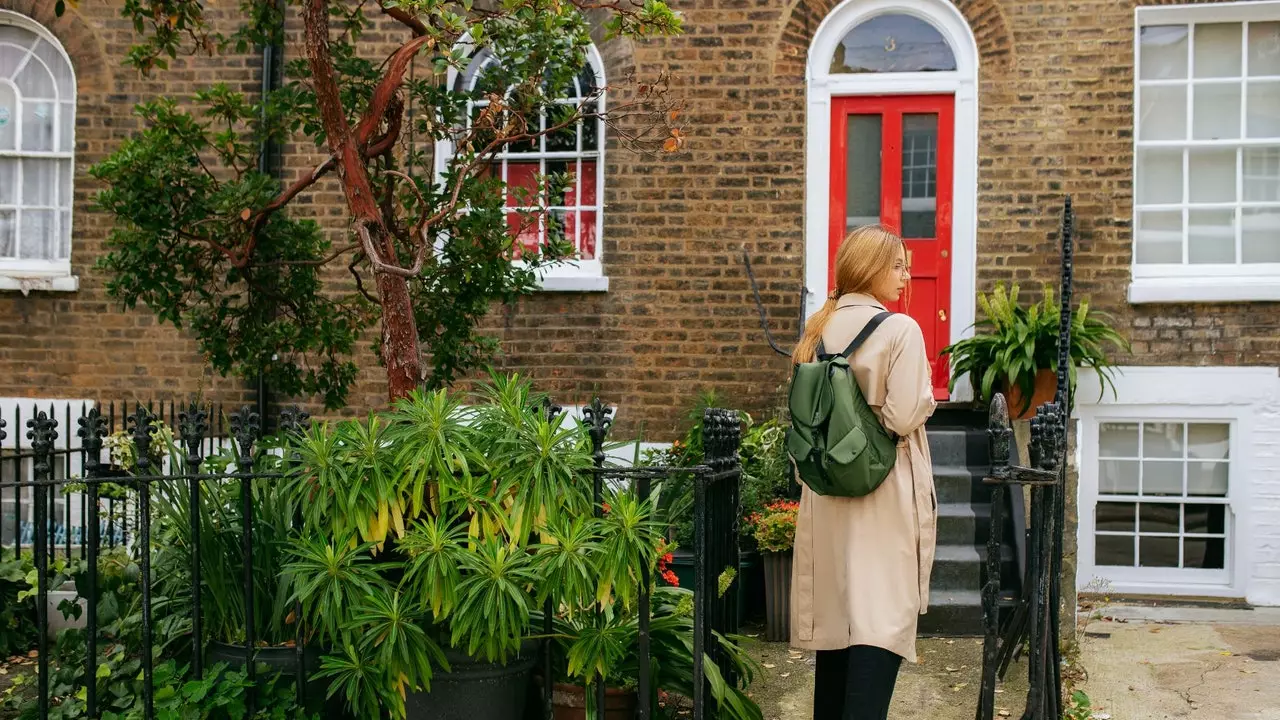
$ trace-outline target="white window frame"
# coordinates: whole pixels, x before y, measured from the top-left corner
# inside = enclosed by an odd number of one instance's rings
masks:
[[[972,336],[976,315],[978,120],[978,46],[968,22],[951,0],[843,0],[820,22],[809,48],[806,69],[806,115],[804,236],[805,244],[805,317],[818,311],[826,299],[828,283],[832,100],[837,97],[916,94],[949,94],[954,96],[952,198],[951,343]],[[876,16],[889,13],[910,15],[931,24],[948,43],[956,61],[955,71],[883,73],[831,73],[831,64],[837,46],[854,27]],[[952,401],[966,401],[974,397],[968,376],[961,378],[951,396]]]
[[[1080,371],[1075,410],[1078,427],[1076,463],[1078,469],[1077,590],[1096,588],[1101,580],[1108,593],[1119,594],[1245,598],[1252,565],[1252,510],[1257,449],[1253,437],[1257,403],[1276,388],[1278,381],[1276,368],[1247,367],[1117,367],[1116,396],[1103,392],[1095,371]],[[1094,544],[1095,512],[1098,499],[1099,425],[1114,422],[1179,422],[1228,424],[1230,433],[1226,531],[1223,570],[1097,566]]]
[[[598,119],[598,150],[594,153],[597,166],[595,181],[596,185],[595,258],[566,260],[538,271],[540,290],[551,292],[606,292],[609,288],[609,278],[604,271],[604,219],[607,209],[605,201],[606,139],[607,124]],[[493,159],[546,160],[578,159],[586,157],[581,151],[568,152],[543,152],[499,153]],[[449,160],[454,154],[454,143],[448,139],[434,143],[434,175],[437,184],[442,184]],[[586,50],[587,65],[594,73],[598,87],[607,89],[603,58],[593,42]],[[451,66],[446,73],[446,87],[453,87],[460,72]],[[603,114],[607,109],[608,93],[606,89],[597,100],[598,112]],[[457,46],[470,54],[471,43],[463,41]]]
[[[1133,41],[1134,73],[1133,174],[1132,243],[1131,282],[1128,289],[1129,303],[1217,302],[1280,301],[1280,263],[1240,263],[1238,250],[1235,264],[1174,264],[1141,264],[1137,263],[1139,204],[1137,194],[1139,154],[1142,149],[1159,148],[1248,146],[1250,142],[1243,131],[1248,113],[1241,112],[1242,131],[1239,140],[1225,141],[1202,140],[1142,141],[1139,136],[1139,119],[1142,85],[1140,70],[1141,31],[1144,26],[1225,22],[1280,21],[1280,0],[1253,0],[1244,2],[1136,8]],[[1241,205],[1243,193],[1242,162],[1237,159],[1237,197],[1223,208],[1237,209]],[[1248,35],[1246,31],[1243,36],[1242,73],[1247,77]],[[1188,92],[1187,118],[1189,134],[1194,93],[1193,88]],[[1184,198],[1190,178],[1184,155]],[[1180,203],[1176,206],[1184,213],[1184,259],[1187,204]],[[1242,231],[1242,222],[1236,221],[1236,240],[1238,248]],[[1195,81],[1189,76],[1193,71],[1189,63],[1187,87],[1194,88]],[[1261,143],[1268,147],[1280,144],[1273,139]],[[1194,53],[1194,32],[1187,52]]]
[[[0,259],[0,291],[20,291],[25,295],[34,290],[75,292],[79,287],[78,277],[72,274],[70,255],[74,252],[74,236],[73,232],[75,211],[73,204],[68,215],[68,227],[58,229],[67,238],[69,250],[66,260],[40,260]],[[70,105],[74,114],[78,97],[78,86],[74,65],[62,44],[46,27],[26,16],[12,11],[0,9],[0,25],[14,26],[32,33],[55,48],[65,61],[71,72],[72,96],[70,101],[60,98],[55,104],[55,119],[62,110],[64,105]],[[35,153],[18,149],[11,151],[0,151],[5,156],[20,157],[44,157],[61,160],[71,160],[73,177],[67,186],[74,194],[75,124],[73,115],[71,126],[70,148],[54,152]],[[55,225],[61,224],[61,206],[55,209]],[[61,133],[60,118],[54,121]],[[20,172],[16,182],[21,183]],[[62,192],[61,182],[57,192]]]

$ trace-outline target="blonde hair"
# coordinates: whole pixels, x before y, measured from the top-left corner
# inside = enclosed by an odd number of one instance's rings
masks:
[[[823,307],[808,320],[803,336],[793,352],[792,359],[795,364],[813,361],[826,324],[836,310],[839,297],[851,293],[869,293],[875,282],[891,269],[903,245],[901,237],[881,225],[866,225],[854,229],[843,240],[836,253],[834,265],[835,273],[835,288],[830,294]]]

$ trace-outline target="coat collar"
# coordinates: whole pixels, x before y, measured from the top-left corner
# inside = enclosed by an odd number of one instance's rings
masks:
[[[848,293],[839,297],[836,307],[841,308],[860,305],[873,307],[883,311],[886,309],[880,302],[868,294],[858,293]]]

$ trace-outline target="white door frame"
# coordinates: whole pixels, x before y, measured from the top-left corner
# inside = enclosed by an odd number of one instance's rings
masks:
[[[951,309],[951,341],[971,336],[976,312],[977,147],[978,106],[977,101],[978,48],[964,15],[948,0],[843,0],[820,24],[811,43],[806,70],[807,104],[806,152],[805,255],[806,318],[818,310],[825,300],[828,274],[828,230],[830,175],[831,99],[844,96],[912,94],[953,94],[955,99],[954,124]],[[956,71],[871,74],[830,74],[830,65],[837,45],[854,26],[883,13],[909,14],[930,23],[943,35],[955,55]],[[961,383],[951,397],[957,401],[973,397],[968,383]]]

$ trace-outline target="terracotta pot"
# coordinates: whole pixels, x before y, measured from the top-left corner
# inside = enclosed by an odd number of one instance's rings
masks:
[[[1054,399],[1057,389],[1057,375],[1054,370],[1042,369],[1037,372],[1035,379],[1033,394],[1030,402],[1025,409],[1023,396],[1021,390],[1017,387],[1007,387],[1004,392],[1006,398],[1011,419],[1018,420],[1026,420],[1034,417],[1039,406]]]
[[[585,689],[581,686],[558,683],[553,688],[553,720],[587,720]],[[634,720],[638,703],[638,694],[633,690],[626,690],[614,688],[606,688],[604,720]]]
[[[770,642],[788,642],[790,638],[790,601],[793,555],[791,551],[779,552],[762,552],[765,580],[766,606],[766,640]]]

